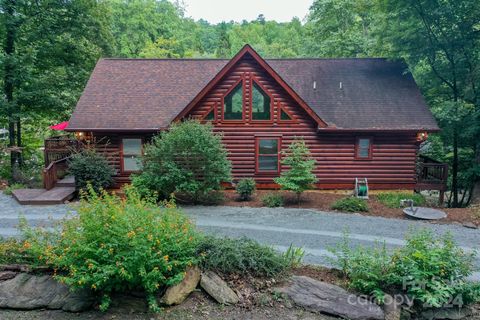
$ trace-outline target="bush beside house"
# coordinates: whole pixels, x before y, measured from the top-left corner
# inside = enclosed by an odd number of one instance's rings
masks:
[[[291,144],[286,151],[281,153],[286,156],[282,161],[282,165],[290,168],[286,171],[282,171],[280,177],[274,179],[275,182],[280,185],[281,189],[291,191],[295,193],[297,197],[297,204],[300,200],[300,197],[303,192],[311,188],[314,183],[318,180],[316,176],[313,172],[315,165],[315,161],[311,156],[309,151],[303,139],[298,139]]]
[[[194,202],[198,202],[212,191],[219,190],[222,182],[227,182],[231,180],[231,165],[227,157],[227,152],[221,142],[221,135],[213,133],[211,125],[207,124],[202,124],[194,120],[190,120],[172,125],[170,129],[153,138],[152,142],[146,145],[143,161],[143,169],[142,173],[133,178],[132,182],[139,190],[157,192],[160,197],[167,198],[173,193],[184,195]]]
[[[112,177],[114,173],[113,169],[108,163],[107,159],[102,155],[96,152],[94,148],[86,148],[74,154],[69,161],[69,171],[75,178],[76,188],[80,190],[86,190],[89,184],[96,193],[103,189],[110,187],[113,183],[113,179]]]

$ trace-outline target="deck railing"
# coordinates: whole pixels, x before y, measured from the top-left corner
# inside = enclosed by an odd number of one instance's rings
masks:
[[[426,190],[436,190],[440,191],[440,203],[443,203],[444,199],[444,194],[447,189],[448,171],[448,164],[432,162],[425,162],[419,164],[417,172],[417,183],[415,188],[417,191]]]
[[[55,187],[56,183],[59,179],[59,176],[63,176],[67,170],[68,164],[68,160],[71,156],[71,155],[64,158],[51,162],[47,167],[43,169],[43,182],[45,190],[49,190]]]
[[[56,136],[58,137],[53,137],[46,139],[44,143],[45,167],[47,167],[55,161],[63,159],[71,155],[74,151],[79,149],[81,147],[81,143],[77,140],[71,138],[67,136]]]
[[[57,136],[46,139],[44,143],[44,151],[45,167],[43,171],[43,180],[44,188],[48,190],[52,189],[60,178],[65,174],[68,167],[68,160],[76,150],[81,149],[81,143],[78,141],[67,136]]]

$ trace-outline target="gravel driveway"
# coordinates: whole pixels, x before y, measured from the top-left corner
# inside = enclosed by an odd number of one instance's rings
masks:
[[[245,236],[266,244],[273,245],[283,251],[291,244],[302,247],[306,252],[305,261],[313,264],[330,265],[328,248],[336,245],[343,237],[344,231],[348,231],[352,245],[358,245],[369,246],[374,245],[376,241],[384,241],[389,249],[403,245],[405,235],[411,230],[423,228],[431,229],[436,234],[451,232],[458,244],[468,251],[480,249],[480,230],[467,228],[456,225],[434,224],[412,220],[391,219],[351,214],[331,213],[305,209],[230,207],[197,207],[185,207],[184,211],[194,220],[199,228],[207,232],[217,235],[224,235],[232,237],[238,237]],[[477,256],[476,265],[480,270],[480,257]],[[480,274],[476,273],[474,278],[480,280]]]
[[[458,244],[468,251],[480,248],[480,230],[467,228],[456,225],[440,225],[411,220],[390,219],[352,214],[330,213],[307,209],[277,208],[221,207],[222,206],[210,207],[196,206],[182,208],[196,223],[199,228],[209,233],[234,237],[245,236],[266,244],[272,245],[281,250],[285,250],[291,244],[305,248],[306,254],[305,261],[314,264],[329,265],[329,253],[327,249],[342,240],[344,231],[348,230],[352,245],[372,246],[376,241],[385,241],[388,248],[393,248],[403,245],[405,235],[410,229],[428,228],[439,234],[451,232]],[[0,193],[0,235],[5,237],[18,236],[18,231],[15,227],[18,223],[18,216],[23,215],[31,225],[49,226],[53,221],[63,218],[72,208],[66,205],[42,206],[21,206],[11,197]],[[475,263],[480,269],[480,256]],[[480,279],[478,272],[474,277]]]

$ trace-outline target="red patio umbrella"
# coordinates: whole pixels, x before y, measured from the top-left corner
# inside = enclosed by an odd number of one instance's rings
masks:
[[[49,128],[54,130],[61,131],[65,130],[68,127],[69,123],[68,121],[63,121],[65,122],[62,122],[58,124],[50,126]]]

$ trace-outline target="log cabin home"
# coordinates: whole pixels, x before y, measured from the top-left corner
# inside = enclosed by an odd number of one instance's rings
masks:
[[[381,58],[301,59],[263,59],[251,46],[247,45],[230,60],[220,59],[103,59],[99,60],[71,117],[67,131],[74,132],[78,141],[68,141],[63,138],[52,138],[46,141],[46,189],[55,186],[54,166],[59,166],[68,154],[64,146],[84,141],[94,141],[115,169],[115,180],[117,187],[129,182],[130,174],[141,170],[138,160],[142,153],[142,145],[160,131],[167,130],[172,122],[193,118],[212,123],[214,131],[223,133],[223,141],[232,163],[233,182],[245,177],[255,178],[258,188],[277,188],[272,179],[283,171],[280,152],[288,147],[297,136],[303,138],[316,162],[315,174],[319,178],[316,189],[353,189],[355,178],[367,178],[370,190],[405,190],[436,189],[444,192],[447,170],[446,165],[418,157],[419,145],[426,140],[428,133],[440,131],[405,63]]]

